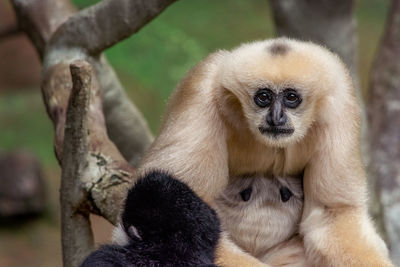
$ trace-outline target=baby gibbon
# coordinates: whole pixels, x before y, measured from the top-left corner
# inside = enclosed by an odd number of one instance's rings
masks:
[[[299,232],[303,240],[308,266],[393,266],[389,260],[387,248],[376,232],[367,211],[367,196],[366,173],[361,159],[360,144],[360,110],[349,73],[340,59],[328,50],[313,43],[282,38],[245,44],[231,51],[219,51],[206,58],[185,75],[170,99],[160,133],[146,154],[139,169],[139,174],[154,169],[166,170],[188,185],[205,201],[215,208],[217,199],[232,181],[231,177],[239,177],[248,175],[271,176],[294,176],[303,174],[304,202]],[[217,249],[217,264],[224,266],[265,266],[262,262],[239,248],[223,232]]]
[[[301,177],[274,177],[246,176],[244,177],[233,177],[221,196],[217,198],[216,204],[216,209],[222,223],[222,229],[228,233],[232,241],[242,249],[264,262],[274,266],[305,266],[305,256],[304,247],[298,233],[301,218],[303,203],[303,196],[302,181]]]

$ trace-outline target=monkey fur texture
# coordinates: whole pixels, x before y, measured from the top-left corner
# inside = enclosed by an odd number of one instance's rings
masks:
[[[306,266],[393,266],[389,259],[386,246],[375,230],[367,208],[367,186],[365,169],[361,159],[360,142],[360,109],[348,70],[337,55],[316,44],[283,38],[244,44],[231,51],[219,51],[209,56],[190,70],[181,81],[170,99],[159,135],[145,155],[138,170],[139,175],[155,169],[166,170],[185,183],[204,201],[217,210],[217,200],[235,177],[255,176],[274,177],[303,175],[304,203],[299,228],[299,234],[305,252]],[[223,230],[217,246],[217,264],[223,266],[268,266],[249,252],[237,246],[228,236],[242,231]],[[248,216],[255,216],[257,209],[248,209]],[[230,222],[221,217],[222,225]],[[258,240],[256,244],[264,243]]]
[[[121,230],[123,231],[124,240],[123,245],[106,245],[102,246],[87,257],[80,267],[119,267],[142,266],[214,266],[215,251],[220,234],[220,224],[215,212],[205,203],[186,185],[163,172],[154,171],[140,178],[128,193],[122,216]]]
[[[221,219],[223,229],[228,232],[233,242],[245,251],[261,260],[274,266],[278,266],[283,263],[293,266],[305,266],[304,248],[299,237],[299,225],[301,218],[303,203],[303,196],[302,181],[301,177],[274,177],[247,176],[243,177],[232,177],[231,181],[216,202],[216,209],[218,214]],[[279,256],[275,253],[279,250]]]

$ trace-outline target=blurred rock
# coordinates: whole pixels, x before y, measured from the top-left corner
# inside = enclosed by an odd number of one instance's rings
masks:
[[[31,153],[24,151],[17,151],[15,152],[0,154],[0,219],[5,219],[38,214],[45,210],[45,191],[41,168],[39,163]]]

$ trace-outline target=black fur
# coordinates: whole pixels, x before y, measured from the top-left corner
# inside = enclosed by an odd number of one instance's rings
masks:
[[[287,53],[290,49],[288,45],[284,43],[278,42],[275,41],[269,48],[269,51],[274,55],[283,55],[287,54]]]
[[[220,224],[215,212],[205,203],[185,184],[162,172],[155,171],[140,179],[128,193],[124,211],[122,216],[123,228],[131,240],[127,246],[111,245],[104,245],[94,252],[83,262],[82,267],[157,266],[213,266],[216,247],[220,233]],[[128,230],[132,225],[137,229],[136,234]]]

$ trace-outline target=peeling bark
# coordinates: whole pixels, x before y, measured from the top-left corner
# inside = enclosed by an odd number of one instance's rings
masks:
[[[400,153],[400,42],[400,0],[393,0],[384,35],[371,72],[371,78],[368,115],[370,124],[371,144],[371,171],[376,177],[377,188],[383,207],[383,220],[385,228],[387,232],[387,239],[390,249],[391,257],[396,266],[400,266]]]

